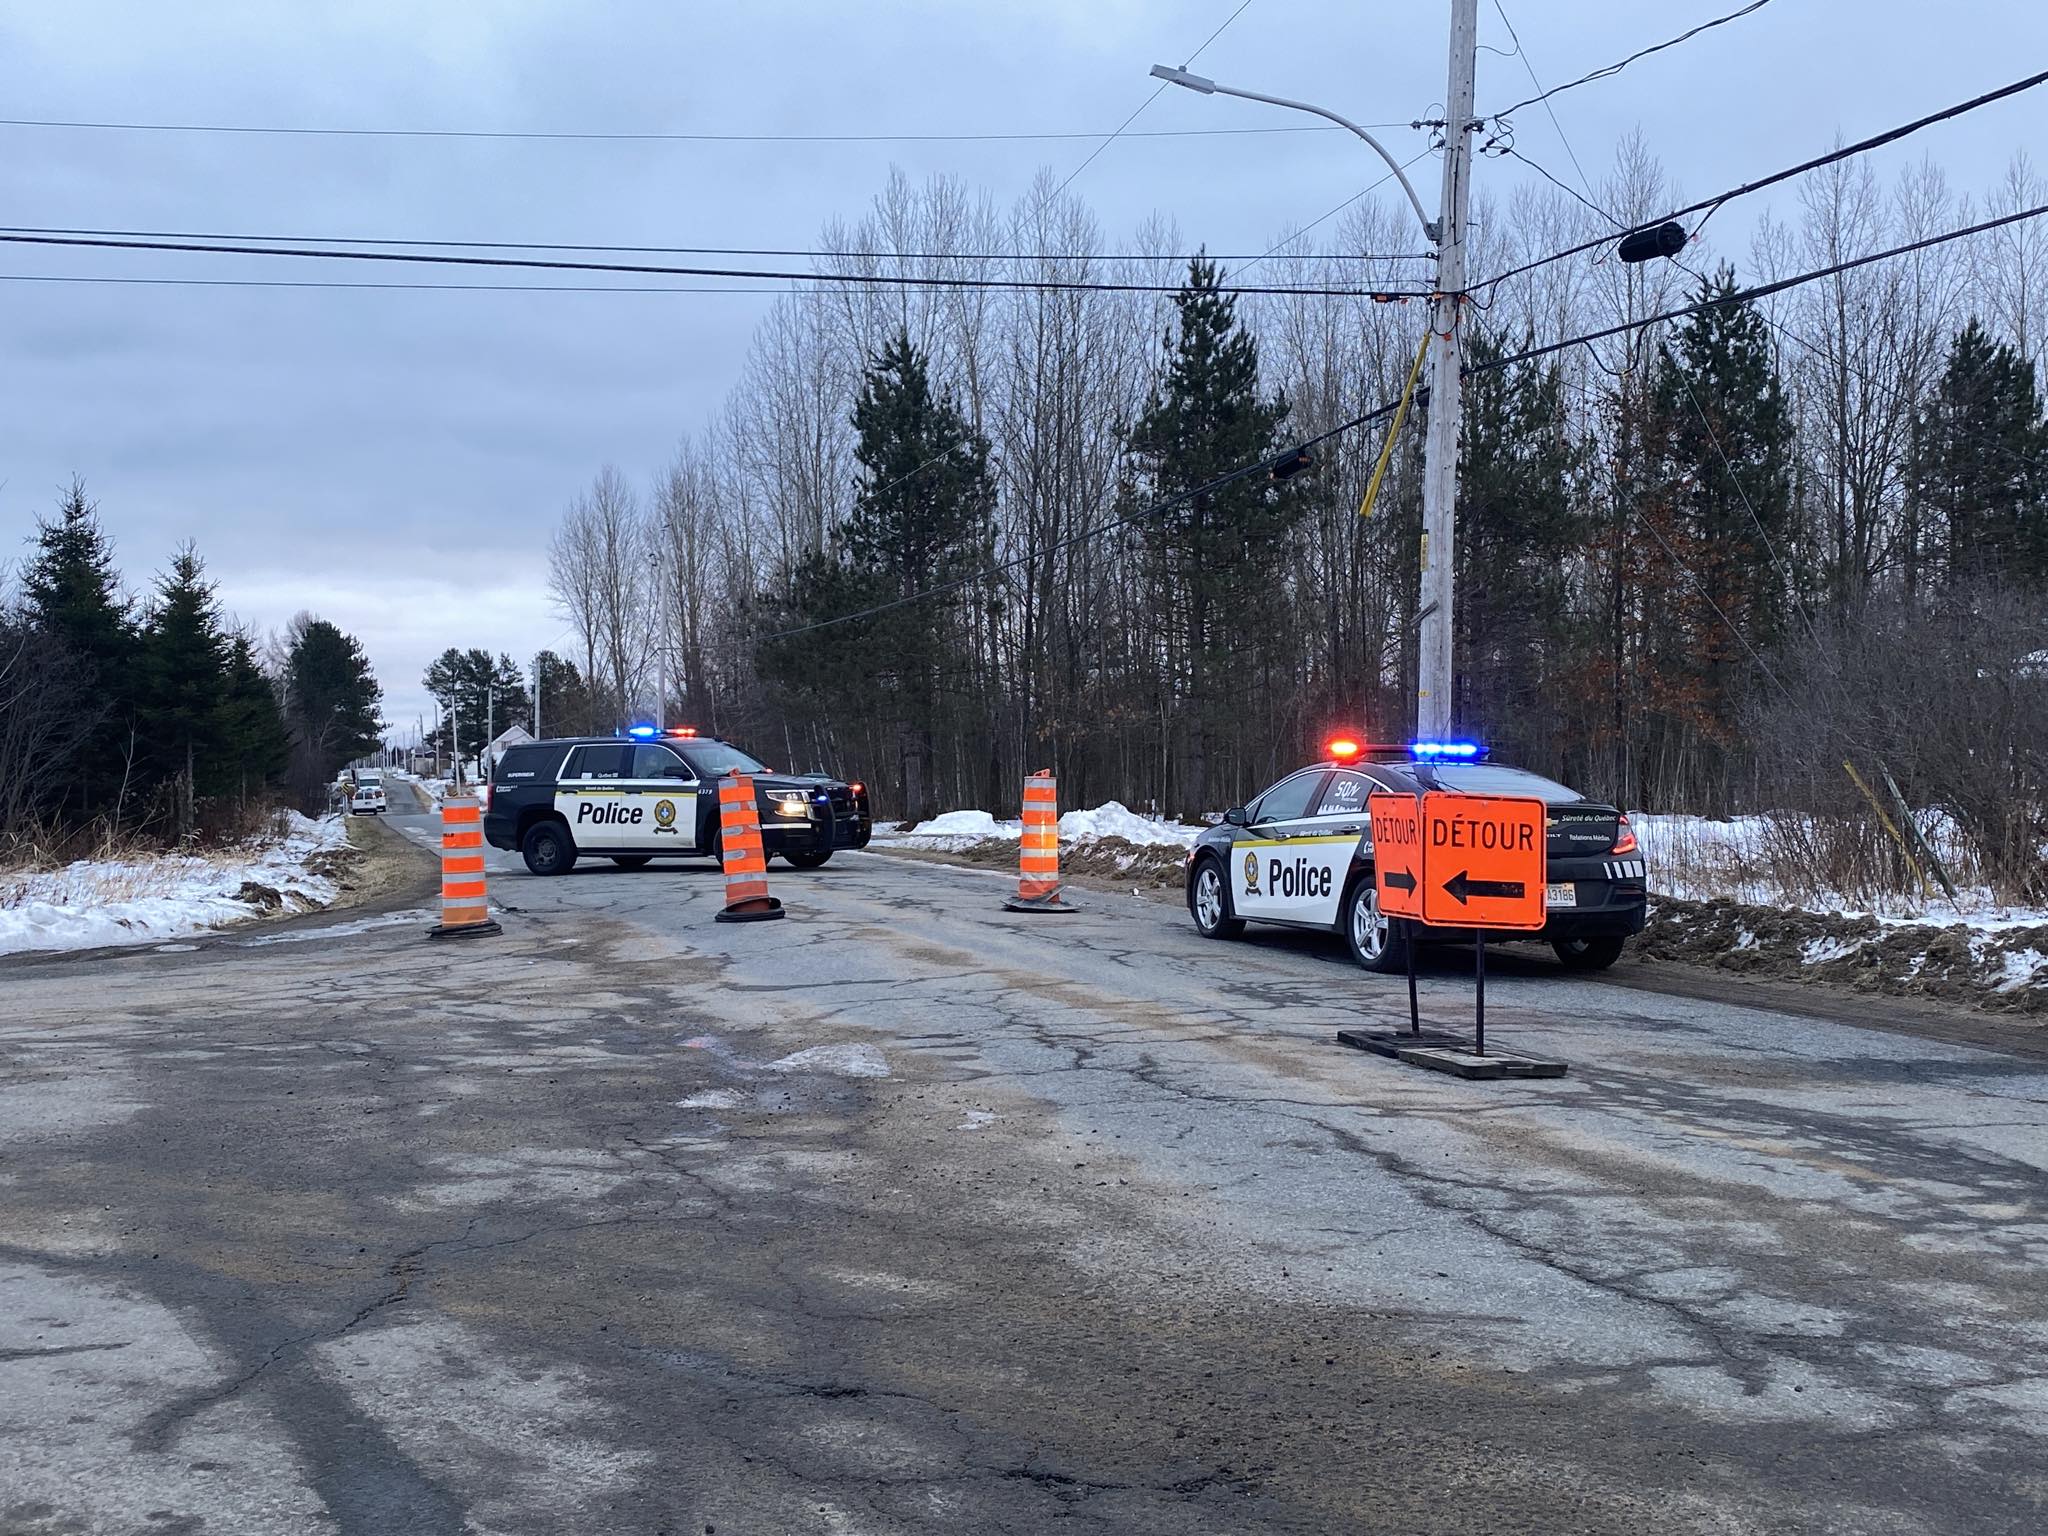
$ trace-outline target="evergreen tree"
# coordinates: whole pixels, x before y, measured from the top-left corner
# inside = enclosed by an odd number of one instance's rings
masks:
[[[286,718],[293,737],[294,784],[303,804],[313,807],[323,804],[328,783],[341,766],[381,745],[381,690],[360,644],[329,622],[301,614],[295,621],[285,670]]]
[[[477,756],[494,736],[515,724],[525,725],[530,718],[530,696],[522,670],[508,654],[495,657],[481,647],[462,650],[451,647],[433,661],[423,676],[423,685],[441,706],[445,741],[453,751],[458,726],[460,752],[466,757]]]
[[[1180,803],[1192,811],[1208,809],[1212,759],[1232,699],[1295,650],[1275,622],[1277,589],[1289,560],[1284,538],[1300,518],[1302,503],[1261,474],[1180,502],[1141,524],[1179,699],[1160,700],[1161,714],[1175,720],[1171,749],[1181,764]],[[1175,301],[1176,323],[1163,339],[1166,357],[1162,377],[1126,443],[1139,473],[1127,510],[1176,496],[1271,453],[1288,402],[1260,396],[1259,344],[1235,314],[1235,296],[1221,294],[1218,266],[1197,256]]]
[[[198,797],[233,787],[234,772],[222,746],[229,649],[215,595],[196,550],[189,543],[175,554],[170,569],[158,579],[155,600],[142,631],[137,670],[140,683],[136,713],[151,781],[169,792],[171,820],[177,836],[189,836],[195,828]]]
[[[69,661],[91,717],[72,762],[64,765],[68,783],[60,814],[82,821],[94,816],[123,813],[138,744],[133,719],[135,680],[132,673],[137,641],[129,599],[121,592],[111,546],[80,480],[73,479],[54,520],[39,521],[36,551],[21,571],[21,591],[32,626],[55,642]]]
[[[877,710],[894,724],[904,808],[913,817],[939,810],[935,737],[967,645],[960,626],[966,591],[937,591],[982,567],[989,555],[995,494],[986,439],[970,425],[950,395],[933,392],[926,357],[901,333],[872,360],[853,413],[856,458],[865,473],[851,514],[827,551],[812,556],[799,568],[784,612],[798,624],[922,593],[934,594],[869,620],[762,649],[763,673],[816,697],[830,689],[835,705]]]
[[[1965,600],[1987,582],[2006,581],[2037,588],[2048,585],[2048,426],[2032,369],[2013,345],[1994,342],[1974,317],[1955,338],[1938,388],[1920,414],[1911,480],[1923,534],[1934,542],[1935,566],[1945,573],[1950,593]]]
[[[539,695],[537,733],[550,738],[587,734],[598,728],[597,713],[589,686],[574,663],[550,651],[543,651],[535,658],[535,687]],[[530,712],[535,702],[529,697],[528,706]],[[529,729],[537,728],[529,721]]]
[[[232,792],[243,805],[282,778],[287,767],[290,742],[274,685],[261,669],[252,640],[246,632],[236,631],[229,638],[217,727],[221,744],[221,768],[218,781],[224,793]]]
[[[1506,755],[1548,762],[1563,750],[1556,712],[1542,707],[1554,690],[1572,687],[1571,571],[1594,531],[1585,504],[1585,473],[1590,451],[1568,428],[1561,381],[1556,370],[1523,366],[1472,372],[1463,395],[1457,549],[1457,717],[1464,729],[1480,733]],[[1482,364],[1503,355],[1499,342],[1476,327],[1469,339],[1471,363]]]

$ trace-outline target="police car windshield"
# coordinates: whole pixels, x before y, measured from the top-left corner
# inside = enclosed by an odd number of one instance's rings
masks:
[[[735,769],[748,774],[767,771],[764,765],[738,749],[726,743],[700,740],[694,740],[681,747],[683,754],[701,778],[715,778]]]
[[[1469,793],[1541,797],[1547,804],[1575,803],[1585,798],[1577,791],[1529,771],[1502,764],[1487,763],[1443,764],[1435,765],[1434,778],[1443,787]]]

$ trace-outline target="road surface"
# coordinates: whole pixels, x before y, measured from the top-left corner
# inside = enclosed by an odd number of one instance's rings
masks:
[[[1334,1027],[1394,1018],[1401,987],[1356,973],[1327,941],[1204,942],[1170,905],[1091,891],[1074,917],[1006,915],[998,876],[869,854],[771,877],[787,921],[718,926],[719,879],[707,864],[536,878],[493,856],[503,936],[430,945],[422,912],[0,970],[0,1532],[1186,1532],[2039,1532],[2048,1495],[2048,1079],[2037,1056],[1576,979],[1531,962],[1489,975],[1489,1033],[1572,1061],[1560,1082],[1463,1084],[1341,1049]],[[1469,982],[1447,967],[1425,980],[1425,1008],[1448,1023],[1469,1007]],[[392,831],[431,841],[432,821],[393,815]]]

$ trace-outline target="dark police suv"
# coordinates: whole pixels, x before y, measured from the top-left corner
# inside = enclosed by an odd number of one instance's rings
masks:
[[[873,829],[865,786],[816,775],[776,774],[735,746],[682,727],[662,731],[638,726],[621,737],[566,738],[524,743],[508,748],[491,773],[483,822],[485,838],[494,847],[521,852],[530,871],[543,875],[566,874],[581,856],[607,857],[624,868],[638,868],[658,857],[719,857],[719,782],[734,768],[753,777],[765,852],[806,870],[824,865],[836,849],[866,847]]]
[[[1382,790],[1412,796],[1423,788],[1540,798],[1547,804],[1547,919],[1540,934],[1488,931],[1488,939],[1536,938],[1549,942],[1567,968],[1601,970],[1618,960],[1627,937],[1642,930],[1646,914],[1646,867],[1625,814],[1537,773],[1485,760],[1484,750],[1468,743],[1419,743],[1404,751],[1381,751],[1342,739],[1329,744],[1330,757],[1282,779],[1196,840],[1186,872],[1187,905],[1201,934],[1217,938],[1236,937],[1248,920],[1342,932],[1359,964],[1377,972],[1405,970],[1409,934],[1447,941],[1471,938],[1470,930],[1412,927],[1381,916],[1375,890],[1368,795]]]

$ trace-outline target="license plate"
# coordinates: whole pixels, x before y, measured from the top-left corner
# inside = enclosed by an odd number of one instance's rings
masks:
[[[1576,885],[1572,881],[1561,883],[1551,883],[1546,886],[1545,902],[1547,908],[1568,908],[1576,906]]]

